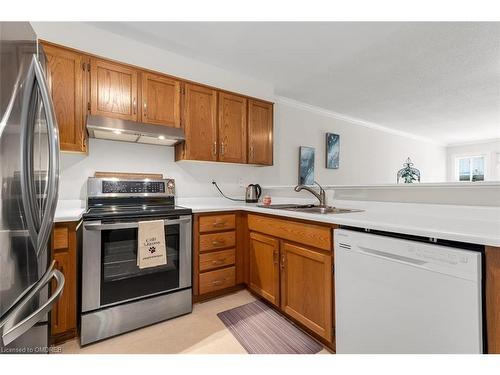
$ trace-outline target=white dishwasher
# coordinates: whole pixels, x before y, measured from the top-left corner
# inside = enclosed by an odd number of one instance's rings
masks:
[[[342,229],[336,229],[334,233],[335,243],[335,278],[336,346],[337,353],[481,353],[483,349],[482,331],[481,258],[480,252]]]

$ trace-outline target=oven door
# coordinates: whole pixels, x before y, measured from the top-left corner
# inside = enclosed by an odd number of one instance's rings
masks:
[[[192,250],[191,245],[191,216],[181,216],[177,218],[170,218],[164,219],[165,227],[165,238],[167,250],[167,265],[141,269],[137,265],[138,229],[138,221],[122,221],[110,222],[92,221],[84,222],[83,229],[82,280],[82,313],[100,308],[163,293],[170,292],[191,287]]]

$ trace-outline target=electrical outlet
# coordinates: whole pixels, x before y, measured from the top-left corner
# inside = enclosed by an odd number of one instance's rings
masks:
[[[242,188],[246,185],[244,185],[243,177],[239,177],[238,180],[238,185],[241,189]]]

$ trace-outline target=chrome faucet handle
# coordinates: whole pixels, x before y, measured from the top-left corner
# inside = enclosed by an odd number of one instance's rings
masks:
[[[316,181],[312,181],[319,187],[320,191],[320,206],[326,206],[326,192],[322,186]]]
[[[320,192],[324,192],[325,191],[323,187],[316,181],[313,181],[315,185],[316,184],[320,189]]]

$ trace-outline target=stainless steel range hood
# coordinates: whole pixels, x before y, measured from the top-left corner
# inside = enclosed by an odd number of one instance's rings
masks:
[[[167,126],[159,125],[154,125],[126,120],[116,119],[101,116],[91,115],[87,115],[87,130],[91,138],[112,140],[148,144],[172,146],[185,140],[183,129]]]

